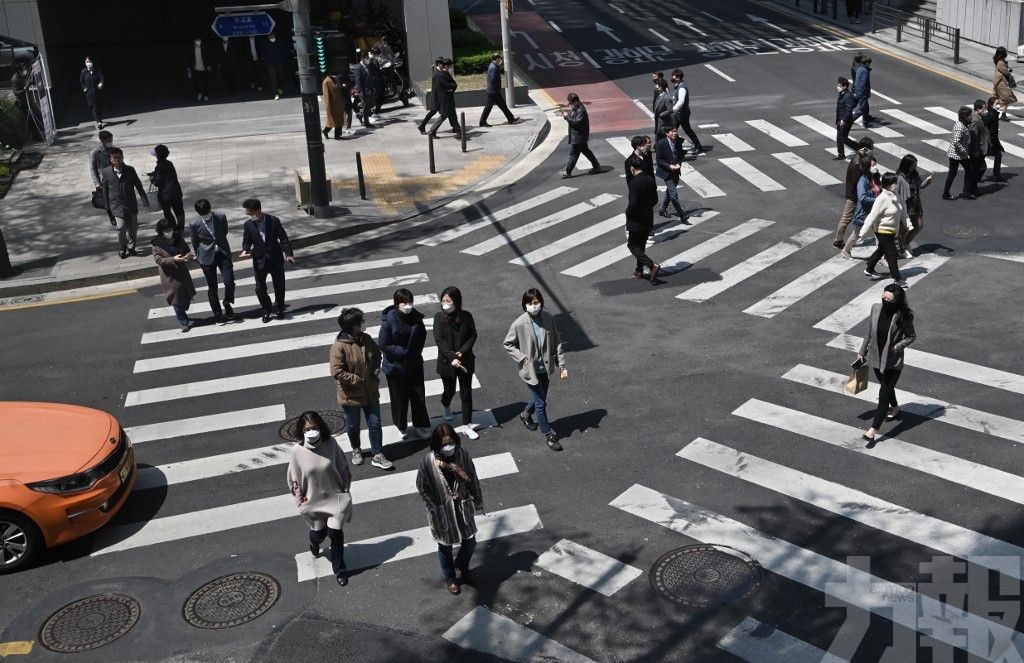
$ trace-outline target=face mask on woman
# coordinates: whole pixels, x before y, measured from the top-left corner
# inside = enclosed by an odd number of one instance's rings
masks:
[[[321,436],[320,432],[317,430],[306,430],[303,435],[305,443],[310,446],[316,446],[319,444]]]
[[[455,308],[453,304],[451,304],[443,303],[441,307],[444,312],[449,314],[453,312],[454,312]]]
[[[162,232],[162,236],[168,241],[171,241],[173,238],[173,231],[164,231],[166,232]]]
[[[526,309],[527,313],[531,315],[537,315],[541,311],[542,305],[540,304],[527,304]]]
[[[402,314],[407,315],[411,313],[415,308],[410,304],[399,304],[398,309]]]
[[[443,446],[439,449],[442,456],[446,458],[450,458],[454,456],[457,448],[456,444],[452,443]]]

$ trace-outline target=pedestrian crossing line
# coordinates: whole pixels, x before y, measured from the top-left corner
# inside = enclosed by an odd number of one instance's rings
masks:
[[[876,153],[875,156],[880,172],[896,172],[897,168],[883,163],[877,159],[878,155]],[[825,151],[834,157],[838,155],[838,151],[835,146],[825,148]]]
[[[873,124],[866,130],[876,134],[884,138],[899,138],[903,137],[903,134],[890,128],[875,124]]]
[[[556,212],[543,218],[513,229],[504,229],[496,236],[462,250],[466,254],[480,256],[510,244],[517,240],[583,214],[619,199],[622,196],[615,194],[603,193],[587,201],[578,203],[568,208]]]
[[[743,312],[766,318],[771,318],[784,311],[791,306],[854,267],[860,265],[860,261],[851,261],[837,255],[832,257],[746,309]]]
[[[828,230],[813,228],[807,228],[787,239],[772,246],[744,261],[722,272],[719,280],[700,283],[677,295],[677,299],[695,302],[703,302],[719,294],[767,268],[817,240],[832,233]]]
[[[347,543],[344,556],[347,569],[351,570],[376,567],[386,563],[422,556],[433,555],[436,561],[437,545],[428,526]],[[475,536],[477,543],[542,529],[543,525],[535,506],[531,504],[501,510],[476,516],[477,532]],[[299,582],[332,576],[333,570],[327,557],[314,558],[307,550],[296,555],[297,577]],[[289,495],[293,515],[298,515]]]
[[[1016,145],[1001,139],[1000,142],[1002,147],[1005,152],[1014,156],[1018,158],[1024,159],[1024,149]]]
[[[689,164],[684,162],[680,164],[680,170],[679,172],[681,181],[702,198],[708,198],[721,197],[727,194]]]
[[[259,317],[254,318],[245,318],[224,326],[208,325],[193,327],[189,334],[182,334],[178,328],[143,333],[140,344],[147,344],[170,341],[182,341],[202,337],[256,330],[267,330],[269,325],[264,325]],[[270,328],[287,325],[336,319],[343,309],[353,307],[359,308],[365,313],[380,312],[394,303],[392,298],[384,300],[349,304],[289,315],[283,320],[275,320],[269,324]],[[416,306],[427,304],[438,304],[438,295],[432,293],[414,295]]]
[[[400,256],[391,258],[350,263],[287,271],[286,276],[288,280],[295,281],[300,279],[321,277],[361,271],[366,271],[412,265],[420,263],[418,256]],[[236,287],[255,285],[255,278],[250,277],[235,280]],[[207,291],[209,287],[196,285],[196,293]]]
[[[724,79],[729,82],[736,82],[735,79],[729,76],[717,68],[710,64],[705,64],[704,66],[711,71],[718,75]]]
[[[894,105],[903,105],[899,101],[878,91],[878,90],[872,87],[871,92],[871,96],[877,96],[885,100]]]
[[[577,277],[584,277],[630,257],[629,249],[624,245],[620,245],[562,271],[561,274]],[[694,227],[719,215],[718,211],[707,210],[698,214],[688,217],[689,226],[681,226],[681,220],[675,218],[653,234],[647,243],[648,247],[674,238],[681,234],[686,233]]]
[[[1020,504],[1024,504],[1024,478],[1007,472],[948,454],[908,443],[883,434],[878,435],[878,445],[868,450],[861,436],[863,430],[789,408],[754,399],[751,399],[733,411],[733,415],[873,458],[890,462],[900,467],[912,469],[955,484]]]
[[[401,276],[386,277],[377,279],[320,286],[302,289],[288,290],[287,297],[289,301],[293,301],[380,289],[391,288],[429,282],[429,278],[426,272]],[[149,310],[148,319],[171,317],[175,316],[173,308],[169,306]],[[259,306],[259,299],[255,296],[238,297],[233,306],[240,308],[245,308]],[[211,312],[210,304],[206,302],[199,302],[193,301],[189,311],[192,314]]]
[[[620,214],[549,243],[520,257],[509,260],[510,264],[525,266],[532,266],[572,249],[600,236],[616,230],[625,230],[625,220],[624,215]]]
[[[1024,375],[1017,374],[915,349],[911,347],[904,350],[904,362],[916,368],[985,386],[1024,395]],[[828,342],[827,346],[857,353],[862,343],[862,337],[846,334],[841,334]]]
[[[314,379],[331,378],[329,365],[326,360],[316,364],[186,383],[128,392],[124,407],[130,407],[216,394],[233,392],[304,381]],[[425,382],[428,396],[442,394],[440,379]],[[423,350],[423,361],[436,360],[437,353],[436,345]],[[383,386],[380,390],[382,403],[390,403],[389,391]],[[473,389],[480,388],[475,374],[473,380]]]
[[[1024,252],[1019,253],[1009,252],[991,252],[989,253],[980,253],[979,255],[1000,260],[1020,263],[1024,263]]]
[[[934,397],[924,396],[897,388],[896,393],[901,410],[914,415],[1011,441],[1020,444],[1024,444],[1024,422],[998,415],[943,401]],[[849,376],[799,364],[782,376],[786,380],[846,395],[870,403],[877,402],[876,393],[872,390],[866,390],[854,395],[847,392],[844,387]]]
[[[935,135],[943,135],[952,133],[950,129],[944,129],[926,120],[924,120],[898,109],[883,109],[880,112],[925,132]]]
[[[947,120],[955,122],[958,121],[959,117],[957,112],[953,110],[938,106],[929,106],[924,109]]]
[[[417,244],[431,247],[446,243],[482,228],[490,226],[577,191],[574,187],[561,186],[549,191],[544,191],[530,198],[485,215],[477,220],[465,223],[432,236],[419,240]]]
[[[595,663],[593,660],[506,617],[496,613],[483,606],[477,606],[462,618],[442,635],[444,639],[465,650],[479,652],[497,659],[519,663],[531,663],[537,661],[557,661],[567,663]]]
[[[137,491],[173,485],[284,464],[290,462],[293,446],[292,442],[282,442],[274,445],[149,467],[139,467],[133,490]],[[382,431],[382,445],[388,445],[418,439],[411,436],[412,428],[406,435],[393,426],[385,426]],[[498,423],[491,410],[474,411],[472,419],[474,430],[498,427]],[[346,433],[340,432],[332,438],[345,453],[351,453],[352,448]],[[433,417],[429,426],[431,430],[444,421],[442,417]],[[368,449],[367,429],[360,430],[361,439]]]
[[[739,153],[744,152],[755,151],[753,147],[732,133],[725,133],[721,134],[714,134],[713,137],[716,141],[733,151]]]
[[[725,158],[720,158],[719,161],[762,191],[767,192],[785,190],[785,187],[740,157],[729,157]]]
[[[271,423],[283,422],[286,418],[286,410],[283,404],[273,405],[189,418],[178,418],[169,421],[128,427],[124,429],[134,445],[152,441],[220,431]]]
[[[918,153],[914,153],[894,143],[880,142],[874,143],[874,149],[890,154],[901,160],[906,154],[914,154],[918,161],[918,168],[934,173],[944,173],[948,170],[947,166],[928,159],[922,156]]]
[[[881,301],[881,293],[887,285],[884,280],[875,282],[862,293],[822,320],[815,324],[813,328],[838,333],[843,333],[847,332],[859,324],[869,316],[872,305]],[[926,276],[932,273],[948,260],[948,256],[941,256],[934,254],[924,254],[915,257],[908,265],[900,266],[908,286],[913,286]],[[905,276],[911,266],[922,270],[910,276]]]
[[[717,647],[749,663],[775,663],[779,661],[790,663],[848,663],[848,660],[826,652],[775,627],[748,616],[728,633],[717,643]]]
[[[922,139],[922,142],[939,150],[944,154],[948,154],[948,150],[950,149],[950,143],[943,139]],[[994,167],[994,157],[986,157],[987,166],[990,168]]]
[[[632,99],[633,104],[642,111],[652,119],[656,118],[651,108],[647,106],[644,102],[638,99]]]
[[[781,153],[774,153],[772,156],[813,182],[821,186],[826,186],[843,183],[840,180],[792,152],[783,152]]]
[[[797,121],[813,131],[829,139],[835,140],[837,135],[837,127],[833,124],[828,124],[810,115],[800,115],[796,116],[791,116],[793,120]]]
[[[774,224],[775,222],[763,219],[754,218],[720,233],[662,262],[662,268],[668,271],[679,271],[687,269],[697,262],[714,254]]]
[[[757,120],[747,120],[745,123],[789,147],[807,146],[806,142],[785,130],[764,120],[759,119]]]
[[[89,556],[94,556],[176,541],[299,516],[292,494],[285,493],[246,502],[225,505],[102,529],[93,538],[94,547]],[[395,472],[351,482],[350,493],[353,505],[416,494],[416,470]],[[474,459],[474,464],[480,480],[518,473],[518,468],[511,454],[507,452]],[[283,471],[281,485],[285,485]]]
[[[534,561],[534,565],[608,597],[615,593],[643,574],[642,570],[567,539],[562,539]]]
[[[1013,569],[1001,564],[997,569],[980,558],[976,563],[987,568],[994,568],[1018,580],[1023,579],[1021,561],[1024,557],[1024,548],[881,499],[867,493],[699,437],[677,453],[679,457],[846,518],[934,550],[965,559],[977,557],[1009,557],[1018,560]]]
[[[1024,653],[1024,635],[1002,625],[892,582],[771,535],[722,515],[635,483],[612,502],[612,506],[702,543],[724,545],[751,553],[766,570],[910,629],[988,660],[1010,660],[999,657],[1008,649]],[[893,610],[894,596],[918,606],[917,610]],[[932,628],[930,620],[920,619],[919,614],[942,616],[943,629]],[[990,637],[965,638],[960,633],[984,633]]]

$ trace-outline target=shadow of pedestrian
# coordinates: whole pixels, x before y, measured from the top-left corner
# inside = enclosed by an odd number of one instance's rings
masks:
[[[588,411],[563,417],[551,422],[552,427],[556,430],[561,438],[568,438],[572,437],[573,433],[584,433],[592,429],[599,429],[601,422],[608,413],[606,409],[594,409]]]

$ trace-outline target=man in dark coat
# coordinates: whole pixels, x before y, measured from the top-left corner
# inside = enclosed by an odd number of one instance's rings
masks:
[[[653,110],[655,118],[655,136],[657,140],[663,137],[666,127],[670,126],[674,126],[674,116],[672,108],[674,101],[674,97],[672,93],[668,91],[668,82],[662,78],[655,83],[655,92],[656,98],[653,106]]]
[[[845,160],[845,147],[853,121],[853,112],[856,101],[850,89],[850,81],[843,77],[838,77],[837,88],[838,95],[836,109],[835,123],[837,130],[836,144],[837,148],[837,156],[834,160]]]
[[[419,124],[418,128],[421,134],[426,134],[426,125],[434,116],[437,112],[437,93],[438,77],[444,65],[445,58],[439,57],[435,59],[434,66],[431,77],[431,88],[427,106],[427,114]]]
[[[183,194],[174,164],[168,159],[169,150],[166,146],[161,144],[151,150],[150,154],[158,159],[153,171],[148,174],[151,183],[157,187],[157,199],[160,204],[166,219],[171,222],[176,233],[183,234],[184,230],[185,218],[183,204]]]
[[[240,43],[238,39],[223,38],[221,42],[213,48],[215,62],[220,74],[221,82],[227,95],[234,95],[236,91],[238,82],[246,60],[246,54],[243,48],[247,48],[247,43]]]
[[[968,149],[969,153],[969,168],[967,172],[967,178],[970,183],[969,194],[976,196],[980,195],[978,185],[987,169],[985,158],[989,151],[991,140],[987,125],[984,116],[987,111],[987,103],[981,99],[974,101],[972,118],[969,127],[970,136]]]
[[[212,68],[213,62],[213,50],[198,36],[189,44],[186,70],[187,76],[191,81],[196,100],[201,102],[209,100],[209,72]]]
[[[567,100],[571,108],[561,114],[568,124],[568,141],[570,145],[570,156],[565,170],[560,173],[563,180],[570,177],[580,155],[586,156],[592,166],[590,172],[594,174],[600,173],[600,164],[588,145],[590,129],[589,117],[586,109],[576,93],[568,93]]]
[[[494,53],[487,70],[487,101],[480,118],[479,126],[484,127],[490,126],[486,121],[493,106],[497,106],[504,114],[508,123],[513,124],[518,122],[519,118],[512,115],[505,101],[502,87],[501,76],[502,57],[500,53]]]
[[[371,82],[374,92],[374,103],[373,114],[375,122],[380,120],[379,115],[384,99],[384,76],[381,64],[380,52],[377,47],[370,48],[370,56],[368,64],[368,68]]]
[[[650,136],[638,136],[631,138],[631,146],[634,151],[625,159],[624,168],[627,185],[632,181],[633,175],[631,167],[634,157],[640,159],[644,173],[654,177],[654,164],[653,157],[651,153],[652,147],[652,142]]]
[[[277,42],[275,34],[269,34],[263,42],[261,49],[261,56],[266,65],[270,87],[275,93],[274,99],[279,100],[284,94],[283,88],[285,77],[284,68],[286,60],[286,52],[281,43]]]
[[[679,198],[677,188],[680,177],[681,167],[686,152],[678,135],[678,129],[669,126],[664,137],[658,141],[655,148],[655,160],[657,167],[656,173],[658,178],[662,179],[666,186],[666,195],[659,211],[659,216],[668,217],[671,215],[667,211],[670,202],[679,216],[688,226]]]
[[[870,110],[871,83],[870,76],[872,59],[869,57],[864,57],[861,62],[860,66],[856,71],[853,86],[853,93],[857,102],[857,106],[853,116],[855,120],[862,117],[863,119],[863,125],[865,129],[869,128],[871,119]]]
[[[147,195],[135,169],[123,163],[123,151],[119,148],[113,147],[109,149],[110,166],[101,171],[101,188],[105,205],[115,217],[115,225],[117,229],[120,248],[119,257],[123,259],[130,255],[139,255],[135,248],[138,225],[138,202],[136,192],[142,197],[144,207],[148,209],[150,205]]]
[[[643,269],[645,265],[650,271],[650,279],[653,284],[660,267],[645,252],[647,243],[653,228],[653,210],[658,202],[657,186],[653,177],[644,172],[644,162],[639,156],[632,156],[626,161],[632,175],[628,185],[628,205],[626,211],[626,226],[627,246],[630,252],[636,259],[636,267],[633,274],[635,278],[643,278]]]
[[[360,111],[359,115],[362,125],[368,128],[373,126],[370,121],[370,116],[371,108],[374,103],[374,92],[371,74],[369,68],[369,52],[363,51],[360,56],[360,62],[356,66],[354,70],[355,87],[360,99]]]
[[[436,133],[442,123],[447,119],[456,135],[461,140],[463,128],[459,124],[455,99],[455,93],[458,85],[451,73],[453,62],[447,58],[438,76],[437,104],[439,117],[430,128],[429,133],[436,138]]]
[[[295,263],[290,241],[280,219],[275,216],[264,214],[261,210],[261,201],[252,197],[243,202],[243,208],[248,218],[243,227],[243,236],[241,258],[252,257],[256,295],[263,309],[262,323],[268,323],[272,317],[272,304],[267,292],[266,281],[268,275],[272,277],[278,319],[284,319],[285,301],[285,283],[284,262]]]
[[[658,88],[658,81],[664,81],[664,74],[662,71],[652,72],[652,83],[655,87],[655,91],[652,98],[652,111],[654,111],[661,91]],[[655,113],[656,117],[657,113]],[[667,88],[667,81],[666,86]]]
[[[234,290],[235,286],[230,244],[227,236],[228,230],[228,222],[225,214],[213,211],[210,203],[206,198],[198,200],[195,204],[197,215],[190,224],[190,234],[194,254],[201,267],[208,286],[208,297],[210,305],[218,324],[222,324],[233,317]],[[223,316],[218,294],[218,268],[224,284]]]
[[[91,57],[86,56],[85,61],[85,67],[81,70],[79,79],[80,87],[85,95],[88,106],[93,115],[97,129],[103,129],[104,125],[102,118],[102,92],[105,81],[103,75],[95,65]]]
[[[91,178],[96,191],[102,193],[101,172],[110,165],[109,153],[113,145],[113,137],[112,133],[106,130],[101,130],[98,135],[100,144],[92,149],[89,157]],[[111,227],[116,227],[115,219],[108,206],[106,210]]]

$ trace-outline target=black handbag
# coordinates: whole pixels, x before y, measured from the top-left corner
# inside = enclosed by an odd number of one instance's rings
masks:
[[[103,196],[101,191],[95,189],[92,193],[91,202],[93,208],[100,209],[106,209],[106,207]]]

